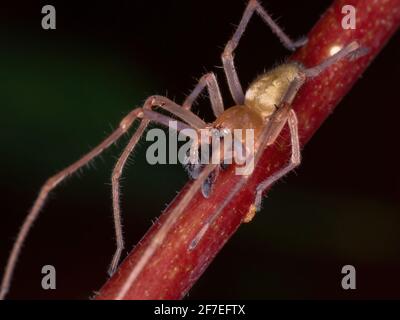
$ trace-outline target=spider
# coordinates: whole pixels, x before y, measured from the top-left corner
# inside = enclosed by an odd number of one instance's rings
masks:
[[[249,0],[240,22],[232,37],[227,43],[221,57],[229,89],[235,103],[232,107],[225,109],[216,76],[213,72],[203,75],[191,93],[185,100],[181,106],[163,96],[150,96],[141,108],[136,108],[123,118],[116,130],[97,146],[77,161],[48,179],[40,190],[39,194],[24,221],[16,239],[7,262],[0,289],[0,299],[3,299],[8,292],[17,260],[24,242],[32,225],[37,218],[50,192],[66,178],[87,164],[123,136],[137,119],[141,122],[117,162],[112,173],[112,191],[113,211],[116,242],[116,249],[109,268],[109,275],[113,274],[117,268],[124,245],[121,221],[119,183],[125,164],[150,122],[169,126],[171,121],[176,121],[178,131],[188,128],[197,130],[246,129],[250,128],[254,130],[255,144],[254,153],[249,156],[256,164],[265,148],[274,143],[284,126],[288,123],[291,139],[291,158],[287,166],[276,172],[266,180],[260,183],[256,190],[253,211],[260,209],[263,191],[276,181],[300,164],[301,159],[296,112],[290,106],[298,91],[306,80],[317,76],[330,66],[342,59],[359,57],[361,49],[357,42],[351,42],[317,66],[308,68],[296,62],[285,63],[263,74],[254,80],[244,93],[234,64],[234,53],[252,15],[256,12],[278,37],[284,46],[292,51],[306,43],[306,38],[294,41],[278,26],[257,0]],[[143,269],[145,261],[149,259],[160,244],[168,231],[185,208],[196,192],[201,189],[206,198],[211,191],[212,181],[217,177],[210,178],[213,173],[217,173],[222,164],[211,164],[190,169],[194,181],[186,194],[172,212],[144,254],[145,258],[134,268],[133,277]],[[226,199],[219,206],[190,244],[187,250],[194,250],[201,239],[229,201],[243,185],[249,175],[244,175],[232,189]],[[211,123],[206,123],[191,111],[192,104],[206,88],[216,120]],[[162,108],[180,121],[155,111],[156,108]]]

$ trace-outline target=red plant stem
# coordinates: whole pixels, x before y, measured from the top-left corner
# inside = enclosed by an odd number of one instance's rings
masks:
[[[140,273],[131,281],[130,277],[134,266],[143,258],[143,254],[160,227],[192,183],[187,184],[165,212],[161,216],[157,224],[153,225],[144,237],[122,264],[117,272],[100,290],[97,299],[181,299],[198,279],[225,243],[238,228],[246,216],[254,200],[256,186],[289,161],[290,149],[287,129],[285,129],[274,145],[265,150],[252,176],[241,190],[224,209],[221,215],[207,232],[194,251],[188,251],[189,244],[207,220],[214,212],[217,205],[221,203],[238,179],[233,168],[224,171],[219,177],[211,197],[206,200],[199,192],[192,200]],[[336,46],[341,47],[355,40],[370,50],[366,55],[353,61],[341,61],[330,68],[320,76],[308,82],[302,87],[293,104],[299,120],[299,132],[302,147],[307,142],[353,85],[398,27],[400,23],[400,0],[337,0],[326,12],[308,35],[309,42],[290,58],[308,67],[317,65],[329,56],[332,48]],[[340,24],[344,15],[341,11],[344,5],[353,5],[356,9],[356,29],[344,30]]]

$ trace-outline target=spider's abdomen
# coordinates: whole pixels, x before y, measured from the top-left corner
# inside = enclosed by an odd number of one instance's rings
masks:
[[[303,68],[299,63],[290,62],[279,66],[260,76],[253,81],[247,90],[245,96],[245,105],[259,113],[264,118],[269,116],[276,110],[276,106],[279,106],[290,84]]]

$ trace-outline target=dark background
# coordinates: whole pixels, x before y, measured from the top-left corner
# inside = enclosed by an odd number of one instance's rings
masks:
[[[1,113],[0,156],[0,267],[4,266],[18,228],[46,178],[68,165],[89,150],[116,127],[122,117],[152,94],[162,94],[181,102],[204,72],[215,70],[220,81],[226,106],[232,105],[220,66],[220,54],[241,16],[246,1],[182,1],[39,2],[0,4],[0,107]],[[391,41],[304,150],[302,166],[275,186],[264,201],[264,207],[251,224],[242,226],[189,293],[188,299],[205,298],[305,299],[312,298],[400,298],[400,251],[399,111],[398,94],[400,67],[398,33]],[[112,168],[128,137],[124,137],[118,145],[111,148],[88,168],[63,184],[53,194],[25,244],[8,298],[39,299],[86,299],[105,282],[108,265],[114,251],[110,177]],[[127,247],[131,249],[187,180],[184,170],[180,165],[151,166],[146,163],[144,141],[124,172],[122,206]],[[244,86],[265,69],[284,60],[288,53],[258,17],[252,21],[235,57]],[[264,1],[263,4],[293,38],[306,34],[331,1]],[[45,291],[40,288],[41,266],[51,264],[57,268],[57,290]],[[357,290],[344,291],[341,287],[341,267],[347,264],[355,265],[357,272]],[[41,6],[53,4],[57,11],[57,30],[41,30]],[[198,114],[211,121],[208,102],[203,99]]]

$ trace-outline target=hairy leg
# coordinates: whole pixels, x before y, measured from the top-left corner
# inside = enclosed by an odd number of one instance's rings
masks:
[[[32,226],[38,217],[48,197],[49,193],[65,179],[87,164],[111,145],[119,139],[122,135],[128,131],[132,124],[142,113],[140,109],[135,109],[128,114],[121,122],[118,128],[109,136],[97,146],[77,161],[58,173],[48,179],[42,187],[39,194],[24,221],[11,250],[2,279],[0,290],[0,300],[3,300],[9,289],[15,267],[23,245]]]
[[[271,175],[270,177],[259,184],[256,189],[255,206],[256,210],[259,210],[261,206],[262,196],[265,190],[269,187],[275,182],[282,177],[294,169],[300,164],[301,160],[301,156],[299,139],[298,132],[298,123],[296,115],[294,111],[290,110],[288,121],[289,129],[290,127],[291,145],[292,149],[291,154],[291,158],[289,164],[283,168]]]
[[[274,143],[286,122],[288,122],[291,134],[292,155],[290,164],[286,167],[273,175],[268,179],[263,182],[257,187],[255,205],[256,208],[260,206],[262,194],[265,189],[278,179],[287,173],[299,164],[301,159],[300,152],[300,147],[297,126],[297,119],[295,113],[290,107],[297,93],[307,78],[315,77],[331,65],[344,58],[351,58],[361,56],[366,50],[359,47],[358,42],[353,42],[343,48],[338,52],[317,66],[312,68],[306,69],[295,78],[289,87],[281,103],[278,108],[264,128],[256,144],[256,150],[255,155],[251,155],[254,159],[254,166],[256,166],[265,149],[270,145]],[[236,184],[232,188],[230,192],[225,198],[223,202],[215,209],[215,213],[210,217],[201,230],[192,241],[189,246],[189,250],[193,250],[201,240],[211,224],[219,217],[226,206],[245,184],[249,176],[242,176]]]
[[[187,97],[182,106],[185,109],[190,110],[194,102],[205,88],[207,87],[210,100],[213,112],[216,118],[217,117],[224,112],[224,107],[222,98],[216,77],[214,73],[212,72],[206,74],[201,77],[198,83],[189,96]]]
[[[117,300],[123,299],[127,292],[144,268],[155,252],[162,243],[169,232],[181,215],[196,193],[200,190],[202,185],[212,171],[216,168],[217,164],[208,164],[199,175],[198,179],[194,180],[188,191],[185,194],[161,226],[143,253],[138,261],[130,272],[128,279],[125,282],[115,298]]]
[[[133,151],[143,133],[151,120],[165,125],[169,127],[169,121],[176,121],[176,120],[153,111],[151,110],[156,107],[160,107],[187,122],[190,126],[186,126],[183,122],[178,122],[177,130],[181,130],[186,128],[201,129],[205,127],[206,123],[204,122],[190,111],[183,108],[167,98],[160,96],[152,96],[147,99],[142,109],[143,111],[142,122],[137,130],[130,140],[117,162],[112,174],[112,189],[113,211],[114,222],[116,241],[116,250],[113,257],[108,271],[109,275],[113,274],[117,268],[124,245],[121,217],[120,200],[120,180],[123,170],[130,155]]]
[[[242,36],[252,16],[256,12],[278,37],[284,46],[290,50],[293,50],[305,44],[307,39],[301,39],[298,41],[293,41],[286,34],[275,22],[263,7],[255,0],[250,0],[244,12],[240,22],[233,36],[227,43],[222,56],[223,65],[229,87],[233,98],[236,104],[240,105],[244,103],[244,94],[236,69],[234,62],[234,51],[237,47]]]
[[[92,150],[77,161],[58,173],[48,179],[42,187],[39,194],[24,221],[15,241],[7,262],[0,287],[0,300],[4,299],[9,290],[10,285],[15,267],[23,245],[32,226],[38,217],[50,193],[65,179],[87,164],[126,133],[136,119],[143,116],[143,109],[135,109],[128,114],[120,123],[119,127],[107,138]],[[205,126],[204,122],[190,111],[184,110],[174,104],[165,107],[168,99],[162,97],[159,100],[161,107],[179,116],[187,122],[199,127]]]
[[[268,145],[272,144],[282,129],[291,113],[291,104],[298,90],[304,82],[305,78],[304,76],[300,76],[292,82],[280,105],[269,121],[265,125],[258,139],[255,144],[255,152],[247,156],[246,163],[254,162],[254,166],[255,168],[262,154]],[[188,249],[190,250],[194,250],[205,234],[214,221],[222,214],[223,210],[233,197],[238,193],[248,180],[251,175],[242,175],[241,177],[231,189],[229,193],[225,198],[224,201],[215,208],[215,213],[211,216],[208,219],[200,231],[191,242]]]
[[[341,49],[336,53],[325,60],[318,65],[307,69],[304,72],[307,78],[312,78],[318,76],[322,72],[332,65],[343,59],[347,58],[348,59],[352,59],[360,57],[365,54],[369,50],[360,46],[357,41],[353,41]]]

